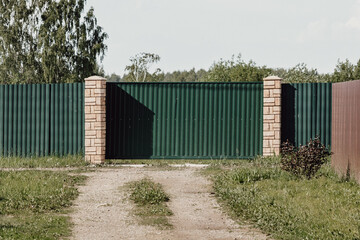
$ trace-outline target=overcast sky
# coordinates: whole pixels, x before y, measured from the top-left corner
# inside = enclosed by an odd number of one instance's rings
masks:
[[[348,59],[355,64],[360,57],[360,0],[209,0],[87,0],[87,7],[93,6],[99,23],[109,35],[107,42],[108,50],[102,64],[107,74],[115,73],[123,75],[125,66],[129,64],[129,58],[140,52],[147,52],[159,54],[162,60],[155,66],[161,68],[165,72],[177,70],[188,70],[194,67],[208,69],[213,63],[221,58],[230,59],[232,55],[242,54],[243,59],[247,61],[251,59],[259,65],[265,65],[271,67],[292,67],[301,62],[306,63],[309,67],[318,69],[320,73],[332,72],[338,60]]]

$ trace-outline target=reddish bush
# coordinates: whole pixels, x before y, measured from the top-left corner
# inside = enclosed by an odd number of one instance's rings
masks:
[[[331,153],[320,141],[319,137],[314,137],[316,138],[310,140],[305,146],[295,147],[290,143],[288,141],[283,143],[281,147],[281,168],[286,171],[293,173],[294,175],[307,177],[308,179],[312,178],[315,174],[321,167],[326,161],[327,157],[331,155]]]

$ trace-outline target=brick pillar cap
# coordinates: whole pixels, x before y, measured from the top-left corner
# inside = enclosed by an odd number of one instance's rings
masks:
[[[283,79],[277,76],[269,76],[263,79],[264,81],[271,80],[281,80]]]
[[[94,81],[105,80],[106,82],[106,78],[104,78],[100,76],[92,76],[84,79],[87,81]]]

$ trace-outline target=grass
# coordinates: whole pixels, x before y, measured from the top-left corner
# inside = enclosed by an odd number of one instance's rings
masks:
[[[274,239],[360,239],[360,186],[354,181],[348,181],[337,176],[328,164],[321,169],[313,179],[309,180],[296,177],[280,169],[278,158],[267,158],[251,161],[243,161],[243,165],[230,170],[225,170],[218,166],[211,166],[206,172],[213,176],[215,193],[221,200],[225,208],[239,221],[250,221],[265,232],[271,234]]]
[[[58,156],[36,157],[0,157],[0,168],[50,168],[71,167],[83,167],[88,165],[88,161],[87,163],[82,155],[70,155],[66,156]]]
[[[0,239],[57,239],[66,237],[70,235],[71,224],[68,217],[64,215],[74,199],[79,195],[75,185],[81,184],[86,178],[82,176],[71,176],[64,173],[45,171],[1,171],[0,176]]]
[[[151,166],[167,166],[173,164],[184,164],[188,163],[195,164],[205,164],[214,165],[233,166],[240,165],[243,160],[235,159],[107,159],[105,164],[116,164],[114,165],[121,164],[145,164]]]
[[[156,226],[162,229],[167,229],[173,227],[168,221],[167,217],[173,215],[172,211],[168,208],[166,204],[170,199],[169,195],[165,193],[161,185],[157,183],[155,183],[149,179],[146,178],[141,180],[129,183],[130,191],[130,199],[136,204],[135,215],[139,217],[141,224],[146,225]]]

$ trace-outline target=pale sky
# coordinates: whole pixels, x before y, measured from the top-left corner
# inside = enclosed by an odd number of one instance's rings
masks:
[[[106,42],[108,46],[108,51],[102,64],[107,74],[115,73],[123,75],[125,66],[130,63],[129,58],[140,52],[147,52],[159,54],[162,60],[154,67],[159,67],[165,72],[170,72],[176,70],[188,70],[194,67],[208,69],[213,63],[221,58],[228,59],[240,53],[245,61],[252,60],[259,65],[265,65],[269,67],[292,67],[299,63],[305,63],[309,67],[318,69],[320,73],[332,72],[338,60],[348,59],[355,64],[360,57],[360,0],[87,0],[87,7],[93,6],[100,26],[109,34],[109,38]]]

